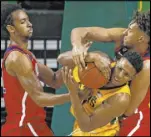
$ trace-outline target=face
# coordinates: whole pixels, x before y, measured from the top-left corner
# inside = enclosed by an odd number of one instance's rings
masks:
[[[123,32],[124,38],[124,45],[129,46],[131,48],[132,48],[137,45],[139,44],[140,46],[140,42],[143,42],[144,34],[144,33],[134,21],[133,21],[129,24],[128,28],[129,29],[127,29]]]
[[[32,36],[33,31],[32,24],[30,23],[28,15],[22,10],[18,10],[12,13],[13,19],[13,27],[15,36],[23,37],[28,39],[29,38]]]
[[[136,70],[134,68],[129,62],[126,58],[122,58],[118,61],[117,62],[112,75],[111,82],[116,86],[118,86],[126,83],[131,80],[132,80],[132,79],[135,75],[136,74]]]

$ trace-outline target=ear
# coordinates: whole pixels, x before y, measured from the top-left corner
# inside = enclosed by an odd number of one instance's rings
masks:
[[[6,28],[7,29],[9,33],[14,33],[15,31],[15,30],[14,26],[10,25],[7,25]]]
[[[145,39],[144,40],[144,36],[140,36],[138,40],[139,43],[143,43]]]

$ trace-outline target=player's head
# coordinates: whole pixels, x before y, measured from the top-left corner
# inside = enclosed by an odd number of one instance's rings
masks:
[[[111,79],[112,83],[117,86],[126,83],[134,78],[135,75],[141,71],[143,66],[143,62],[142,58],[140,54],[134,51],[129,51],[125,53],[117,62],[112,74]]]
[[[132,47],[133,48],[135,46],[145,44],[149,46],[150,44],[150,10],[146,12],[137,11],[134,16],[133,19],[126,30],[123,34],[124,34],[124,45],[128,45]]]
[[[12,4],[4,4],[2,5],[1,6],[1,27],[3,27],[10,36],[11,37],[15,37],[23,39],[25,39],[23,38],[27,39],[31,37],[33,32],[32,25],[29,20],[29,18],[25,11],[18,5]]]

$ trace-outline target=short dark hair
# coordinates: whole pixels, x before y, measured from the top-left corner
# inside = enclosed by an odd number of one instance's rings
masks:
[[[128,51],[124,53],[122,57],[126,58],[132,65],[135,69],[138,74],[142,69],[143,67],[143,60],[141,56],[138,52],[134,51]]]
[[[140,11],[136,11],[133,17],[133,19],[138,25],[140,29],[150,37],[150,10],[149,10],[145,12]],[[150,42],[149,40],[149,44],[150,46]]]
[[[7,32],[6,26],[9,25],[13,25],[12,11],[13,12],[18,10],[22,10],[23,9],[19,6],[21,5],[15,4],[2,4],[1,7],[1,28],[2,28]]]

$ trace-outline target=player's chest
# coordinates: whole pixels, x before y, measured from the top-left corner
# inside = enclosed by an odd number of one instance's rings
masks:
[[[99,91],[96,91],[92,94],[90,96],[89,95],[87,99],[83,101],[83,106],[88,113],[91,113],[92,112],[103,103],[104,99],[103,97],[105,96],[98,90]]]

